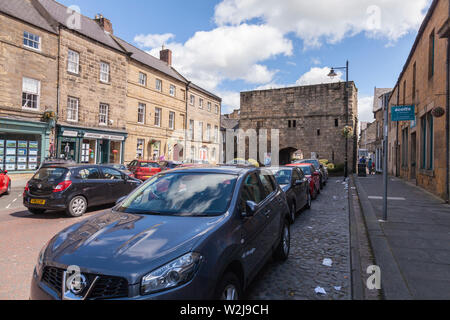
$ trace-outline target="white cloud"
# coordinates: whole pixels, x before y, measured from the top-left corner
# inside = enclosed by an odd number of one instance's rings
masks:
[[[358,103],[359,121],[364,122],[373,122],[374,118],[373,113],[373,101],[374,97],[372,96],[359,96],[358,99]]]
[[[322,68],[314,67],[315,68],[311,68],[308,72],[304,74],[297,80],[296,85],[310,85],[326,83],[340,82],[343,81],[341,72],[336,72],[338,76],[333,78],[329,77],[328,75],[330,72],[330,68],[326,67]]]
[[[173,51],[173,63],[175,68],[192,81],[211,90],[215,88],[224,80],[243,80],[249,83],[258,84],[270,82],[278,70],[269,70],[266,66],[258,63],[280,55],[291,56],[293,49],[292,42],[276,29],[270,26],[242,24],[238,26],[225,26],[216,28],[210,31],[203,31],[197,32],[183,44],[174,42],[165,45]],[[154,41],[140,41],[141,46],[149,48],[152,55],[159,57],[159,47],[151,47],[146,44],[154,44]],[[140,39],[157,39],[160,35],[140,36]]]
[[[216,93],[221,97],[222,97],[222,114],[227,114],[232,112],[236,109],[240,109],[240,92],[228,91],[224,91],[220,92],[220,91]]]
[[[315,65],[319,65],[321,64],[321,60],[318,58],[311,58],[311,62]]]
[[[150,34],[146,35],[142,34],[135,36],[134,40],[139,46],[144,47],[153,48],[162,47],[162,45],[167,43],[171,39],[175,38],[175,35],[171,33],[168,33],[164,34]]]
[[[305,47],[319,47],[324,41],[328,43],[336,43],[348,36],[364,33],[369,37],[382,38],[387,39],[390,44],[396,41],[410,31],[418,28],[424,17],[424,11],[431,0],[408,0],[406,6],[404,1],[392,0],[347,0],[343,1],[327,0],[308,1],[304,0],[285,0],[281,1],[265,0],[224,0],[216,6],[214,20],[219,25],[238,25],[256,18],[262,20],[264,24],[274,27],[284,34],[293,32],[304,41]]]

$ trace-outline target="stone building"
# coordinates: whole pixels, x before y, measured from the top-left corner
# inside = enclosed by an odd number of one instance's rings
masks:
[[[126,87],[127,77],[127,54],[115,41],[112,37],[113,31],[111,23],[105,18],[101,16],[92,19],[76,13],[53,0],[39,0],[49,19],[58,27],[59,37],[59,63],[58,67],[59,89],[59,105],[57,110],[58,118],[56,132],[56,146],[57,156],[69,158],[81,163],[121,163],[123,159],[125,141],[127,136],[125,119],[127,95]]]
[[[374,160],[375,164],[375,171],[379,173],[383,172],[383,157],[384,153],[383,148],[384,132],[383,134],[384,122],[384,112],[388,106],[388,102],[392,89],[390,88],[374,88],[374,96],[373,111],[375,119],[376,133],[375,144],[375,156]]]
[[[12,173],[33,171],[48,154],[54,123],[49,117],[45,118],[45,114],[49,115],[57,110],[57,60],[58,36],[57,31],[48,21],[41,16],[33,1],[21,1],[0,0],[0,165],[0,169],[5,169]]]
[[[347,104],[346,93],[346,83],[323,84],[257,91],[241,92],[240,129],[280,129],[279,146],[279,160],[281,164],[289,163],[295,154],[308,158],[316,156],[321,159],[326,159],[336,164],[345,164],[345,144],[344,129],[346,125]],[[349,82],[348,124],[354,131],[348,139],[348,164],[349,170],[356,165],[356,140],[358,107],[357,106],[357,89],[354,82]],[[263,164],[265,159],[257,159]],[[268,148],[272,145],[269,141]]]
[[[389,122],[389,173],[407,180],[411,180],[422,187],[448,201],[449,195],[449,68],[450,53],[448,39],[450,32],[449,0],[434,0],[422,24],[407,60],[390,97],[389,103],[390,107],[401,105],[415,105],[415,121]]]
[[[365,150],[370,158],[374,159],[375,153],[375,145],[377,133],[377,124],[375,121],[371,123],[361,123],[361,128],[359,144],[359,149],[361,150]]]
[[[192,83],[188,85],[187,95],[189,98],[187,110],[188,118],[188,126],[187,134],[188,138],[187,145],[187,159],[193,161],[207,161],[211,163],[218,163],[220,159],[220,132],[221,98],[211,93]]]

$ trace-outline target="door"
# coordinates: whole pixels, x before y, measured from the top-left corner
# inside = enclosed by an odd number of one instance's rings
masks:
[[[75,176],[81,180],[81,188],[88,201],[88,205],[94,205],[103,204],[104,199],[108,196],[108,191],[105,187],[105,182],[98,167],[83,167],[78,170]]]
[[[264,195],[263,205],[265,208],[264,213],[266,217],[266,226],[264,232],[264,240],[267,253],[271,253],[273,248],[278,242],[280,238],[279,235],[279,230],[281,230],[281,226],[280,224],[282,220],[280,216],[283,211],[280,207],[281,203],[281,198],[275,199],[281,194],[277,194],[278,189],[276,185],[276,181],[271,172],[266,170],[260,170],[258,175],[263,189]]]
[[[104,178],[108,187],[108,196],[105,198],[104,203],[115,203],[117,200],[130,192],[129,188],[130,186],[126,181],[123,176],[121,172],[115,169],[107,167],[102,168]]]
[[[307,198],[306,199],[308,184],[308,182],[304,175],[300,170],[296,168],[296,169],[293,170],[292,179],[292,184],[295,191],[296,196],[296,200],[297,210],[299,210],[306,206]],[[298,185],[296,183],[297,181],[301,181],[302,183]]]
[[[244,268],[247,275],[254,273],[262,263],[266,253],[266,249],[264,245],[264,231],[267,223],[267,219],[265,213],[268,208],[262,204],[263,200],[263,192],[257,173],[252,173],[245,177],[241,190],[239,206],[241,214],[246,212],[246,201],[252,201],[258,205],[258,208],[253,217],[243,218],[242,233],[243,249],[241,253]]]
[[[417,166],[416,157],[416,134],[415,132],[411,134],[411,179],[414,180],[416,179],[416,170]]]

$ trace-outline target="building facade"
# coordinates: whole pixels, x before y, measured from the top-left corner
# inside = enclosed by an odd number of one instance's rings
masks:
[[[434,0],[418,33],[416,40],[389,100],[389,106],[410,105],[415,105],[415,121],[391,122],[391,112],[389,118],[389,173],[407,180],[414,181],[420,186],[444,199],[448,199],[449,149],[448,126],[448,99],[449,95],[448,80],[448,65],[449,53],[448,38],[449,0]]]
[[[5,169],[10,173],[16,173],[27,172],[35,170],[42,160],[49,156],[49,152],[54,124],[53,116],[57,108],[57,58],[58,37],[56,29],[42,17],[31,1],[14,1],[0,0],[0,165],[0,169]]]
[[[384,149],[383,145],[384,137],[384,119],[385,111],[388,107],[389,99],[392,89],[388,88],[375,88],[374,93],[374,101],[373,110],[375,121],[376,130],[375,147],[375,159],[374,157],[375,165],[375,170],[378,174],[383,172],[383,163]]]
[[[215,164],[219,162],[220,158],[220,128],[221,106],[221,100],[222,99],[192,83],[188,87],[187,93],[188,99],[187,115],[188,119],[187,142],[187,159],[191,161],[207,161]]]
[[[356,150],[358,122],[357,89],[354,82],[348,82],[348,114],[347,112],[346,83],[335,83],[267,90],[246,92],[241,92],[240,129],[246,130],[251,129],[280,129],[279,148],[280,152],[279,156],[280,164],[285,164],[290,162],[294,156],[306,158],[315,157],[322,159],[326,159],[335,164],[344,164],[346,152],[344,130],[347,125],[353,129],[348,134],[347,156],[349,170],[356,166]],[[263,164],[265,159],[257,159]],[[267,143],[270,150],[271,143]]]

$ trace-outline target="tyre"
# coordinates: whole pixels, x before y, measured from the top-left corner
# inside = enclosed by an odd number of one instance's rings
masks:
[[[87,200],[82,196],[76,196],[70,201],[68,206],[66,210],[67,215],[71,217],[79,217],[83,215],[86,212],[87,208]]]
[[[41,209],[29,208],[28,211],[33,214],[36,215],[40,215],[45,213],[46,211],[45,209]]]
[[[220,300],[228,300],[232,301],[233,300],[238,300],[242,298],[242,287],[240,282],[238,278],[235,274],[231,272],[227,272],[222,278],[219,283],[216,289],[215,295],[215,299]]]
[[[11,180],[8,184],[7,190],[5,194],[8,195],[11,193],[11,186],[12,188],[11,184]]]
[[[307,209],[311,209],[312,203],[312,198],[310,193],[308,190],[307,195],[307,203],[305,207]]]
[[[296,216],[296,207],[294,203],[292,203],[290,207],[290,220],[291,224],[294,224]]]
[[[274,253],[274,259],[280,261],[285,261],[288,259],[290,250],[290,226],[287,220],[286,220],[283,226],[282,232],[279,245],[278,246]]]

